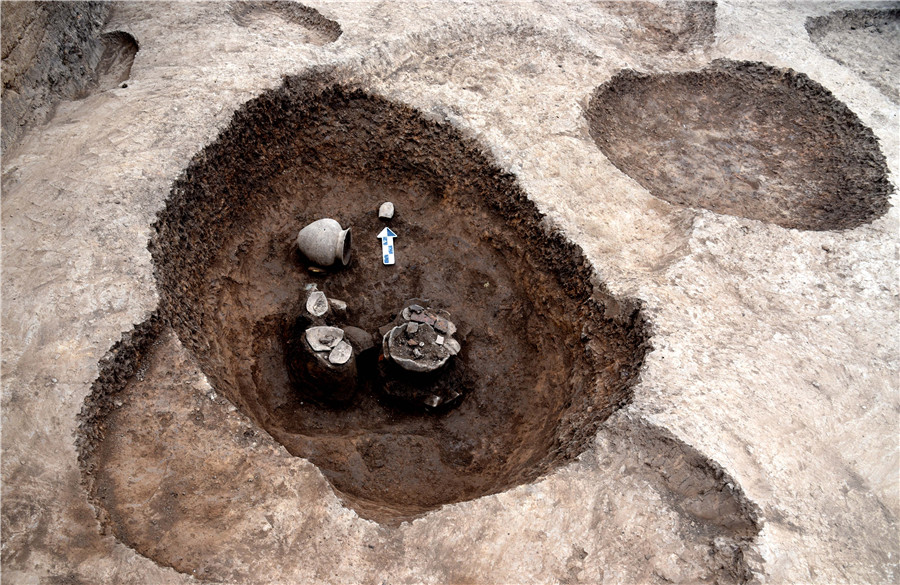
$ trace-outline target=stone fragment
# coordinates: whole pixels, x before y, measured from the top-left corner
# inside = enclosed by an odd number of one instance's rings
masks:
[[[329,307],[327,298],[323,292],[315,290],[308,296],[306,304],[306,310],[315,317],[321,317],[327,312]]]
[[[443,345],[445,340],[444,336],[438,335],[436,338],[435,343],[438,345]]]
[[[307,329],[305,334],[307,342],[314,351],[325,351],[333,349],[338,343],[342,341],[344,334],[343,330],[339,328],[326,326],[318,326]]]
[[[428,407],[434,408],[438,406],[442,401],[440,397],[436,395],[430,395],[423,401]]]
[[[421,306],[417,304],[413,304],[409,306],[410,310],[416,313],[420,313],[424,311],[424,307]]]
[[[421,358],[422,356],[422,355],[421,351],[417,348],[413,350],[413,354],[415,358]]]
[[[347,341],[340,341],[331,351],[328,357],[329,362],[336,365],[341,365],[348,362],[352,354],[352,347]]]
[[[328,303],[331,309],[341,313],[346,313],[348,308],[348,304],[342,300],[336,299],[328,299]]]
[[[435,319],[434,328],[435,330],[442,334],[447,334],[449,330],[448,320],[441,318]]]
[[[461,349],[459,342],[451,338],[446,341],[444,345],[450,353],[450,355],[454,355],[458,354]]]
[[[419,326],[416,322],[411,322],[407,327],[407,333],[411,335],[415,335],[417,333]]]
[[[391,202],[384,202],[379,208],[378,215],[380,219],[391,219],[395,212],[394,204]]]
[[[418,346],[419,344],[419,342],[417,340],[413,339],[409,339],[406,344],[412,347],[413,346]]]
[[[374,346],[375,342],[372,335],[368,332],[360,328],[352,326],[344,326],[344,340],[349,342],[358,353],[361,353],[369,349]]]

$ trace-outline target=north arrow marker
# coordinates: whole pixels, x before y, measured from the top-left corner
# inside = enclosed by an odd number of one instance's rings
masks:
[[[390,228],[386,227],[376,236],[381,240],[382,248],[382,259],[384,265],[393,265],[395,262],[394,245],[393,241],[397,236]]]

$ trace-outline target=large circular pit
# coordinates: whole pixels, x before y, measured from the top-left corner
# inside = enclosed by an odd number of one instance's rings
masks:
[[[294,454],[314,461],[344,499],[362,515],[384,522],[404,519],[448,503],[494,493],[533,479],[585,450],[601,421],[627,399],[646,350],[645,326],[635,303],[614,298],[591,284],[592,273],[579,248],[551,229],[510,176],[493,166],[477,146],[448,125],[426,120],[414,110],[318,75],[294,79],[246,104],[223,134],[195,158],[178,182],[158,221],[151,245],[162,300],[160,313],[201,365],[214,387]],[[448,409],[422,410],[385,399],[375,368],[359,367],[359,388],[349,405],[321,405],[292,384],[285,365],[286,336],[313,285],[330,297],[347,303],[345,322],[372,334],[392,321],[408,299],[427,299],[428,305],[451,315],[462,349],[444,379],[465,397]],[[354,232],[352,258],[343,270],[311,271],[294,244],[298,229],[319,218],[334,218]],[[398,210],[389,227],[398,234],[395,266],[382,264],[378,207],[391,200]]]
[[[887,178],[887,166],[874,135],[851,110],[820,85],[803,74],[758,63],[717,60],[701,71],[647,75],[626,69],[596,89],[586,113],[593,139],[611,162],[659,198],[675,204],[708,209],[720,213],[774,223],[784,227],[811,230],[837,230],[857,227],[885,214],[892,188]]]

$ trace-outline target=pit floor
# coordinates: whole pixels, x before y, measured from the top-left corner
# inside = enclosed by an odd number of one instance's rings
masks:
[[[898,444],[898,200],[883,218],[849,231],[807,232],[663,203],[614,167],[595,147],[582,112],[593,90],[625,66],[660,72],[696,69],[717,58],[756,60],[804,72],[849,106],[880,140],[895,185],[899,170],[898,105],[854,70],[822,54],[805,34],[804,21],[854,4],[718,2],[715,38],[675,53],[622,30],[622,11],[603,4],[540,2],[458,7],[449,3],[308,3],[344,29],[338,41],[323,44],[300,24],[262,13],[250,27],[237,24],[222,3],[118,3],[108,29],[130,32],[140,44],[127,86],[60,105],[50,123],[29,133],[2,161],[2,566],[4,583],[177,583],[212,577],[241,582],[695,582],[714,574],[692,540],[702,533],[689,524],[652,465],[634,464],[664,436],[723,468],[761,512],[762,528],[746,556],[754,580],[762,582],[874,583],[898,581]],[[189,575],[155,563],[101,528],[83,490],[74,442],[79,411],[109,347],[156,308],[157,298],[146,241],[172,183],[195,152],[214,138],[241,103],[316,64],[343,68],[381,94],[452,124],[482,143],[501,167],[513,173],[547,218],[580,246],[613,293],[644,300],[654,342],[631,404],[614,416],[585,455],[538,482],[441,509],[395,528],[363,520],[341,503],[314,465],[294,457],[239,419],[186,363],[181,373],[195,393],[164,400],[167,410],[217,408],[223,425],[203,429],[235,482],[268,481],[261,491],[234,488],[235,507],[248,507],[265,494],[267,514],[215,520],[234,545],[226,567],[196,547],[169,562]],[[276,459],[290,490],[245,462]],[[194,545],[189,527],[168,537]],[[186,468],[188,454],[170,463]]]

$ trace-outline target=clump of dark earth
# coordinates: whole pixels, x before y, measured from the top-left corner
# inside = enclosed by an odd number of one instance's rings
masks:
[[[610,161],[656,196],[671,203],[808,230],[835,230],[855,228],[885,214],[892,188],[888,180],[886,162],[872,131],[848,108],[818,83],[790,69],[778,69],[761,63],[718,60],[700,71],[649,75],[625,69],[595,90],[586,113],[593,139]]]
[[[240,26],[250,28],[258,27],[266,31],[266,18],[270,16],[276,17],[285,23],[303,28],[306,32],[306,40],[317,45],[323,45],[337,40],[342,33],[341,25],[333,20],[327,18],[313,8],[288,0],[240,0],[230,3],[229,12],[234,22]]]
[[[839,63],[848,67],[875,86],[894,101],[900,100],[900,5],[896,4],[890,9],[869,9],[839,10],[824,16],[807,18],[805,26],[811,40],[825,54]]]
[[[290,451],[315,463],[347,503],[363,516],[392,523],[447,504],[498,492],[534,479],[580,453],[592,442],[599,424],[628,399],[648,346],[644,322],[636,302],[612,297],[600,286],[578,247],[548,225],[511,176],[495,167],[476,144],[448,125],[427,120],[417,111],[356,88],[351,79],[340,84],[331,73],[294,78],[244,105],[218,139],[197,155],[176,184],[156,224],[151,247],[161,299],[160,316],[197,360],[213,387]],[[309,399],[293,384],[285,360],[287,344],[309,325],[297,322],[313,284],[328,297],[345,300],[347,308],[325,325],[353,326],[371,334],[398,317],[409,299],[426,298],[420,305],[447,311],[459,332],[462,350],[430,384],[437,396],[464,395],[448,409],[429,412],[403,398],[403,391],[384,392],[380,380],[400,380],[391,372],[378,372],[365,350],[358,352],[357,392],[340,409]],[[310,271],[293,243],[298,228],[319,217],[332,217],[355,231],[354,255],[341,271]],[[381,263],[379,203],[393,201],[404,212],[392,220],[391,229],[398,234],[395,266]]]

